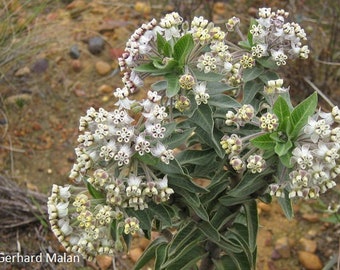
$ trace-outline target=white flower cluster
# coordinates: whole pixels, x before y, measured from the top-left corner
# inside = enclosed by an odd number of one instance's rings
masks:
[[[340,112],[337,106],[329,113],[319,112],[309,118],[308,122],[304,128],[302,133],[298,139],[296,147],[292,152],[291,162],[293,166],[292,170],[289,175],[289,181],[283,183],[270,185],[270,193],[280,197],[284,196],[283,188],[286,188],[289,192],[289,198],[300,197],[307,199],[319,197],[319,193],[323,193],[332,188],[336,185],[335,179],[340,173],[340,129],[339,125],[340,121]]]
[[[97,110],[90,108],[85,116],[80,117],[79,129],[82,133],[78,137],[79,144],[75,151],[77,156],[76,161],[69,176],[77,183],[84,183],[89,189],[82,187],[76,188],[53,186],[52,193],[48,201],[48,208],[50,221],[53,231],[67,250],[83,255],[86,259],[94,259],[96,255],[113,253],[114,244],[119,246],[120,242],[113,243],[110,233],[111,222],[115,221],[118,227],[124,228],[126,234],[140,231],[138,218],[129,216],[124,209],[142,210],[148,207],[151,201],[157,204],[167,201],[174,192],[168,185],[167,174],[158,178],[155,173],[142,161],[142,156],[148,155],[154,159],[167,164],[174,158],[173,152],[160,142],[164,136],[166,129],[164,125],[167,121],[168,116],[165,107],[161,105],[161,97],[155,92],[149,91],[146,99],[138,102],[133,101],[139,113],[135,114],[135,119],[130,116],[131,110],[127,110],[122,106],[110,112],[101,108]]]
[[[282,10],[277,10],[276,12],[272,12],[270,8],[259,8],[259,18],[256,20],[257,24],[253,24],[250,32],[253,37],[253,45],[251,49],[253,57],[260,58],[266,56],[270,56],[275,61],[278,66],[285,65],[288,58],[300,58],[304,59],[308,58],[309,50],[307,45],[303,45],[302,42],[307,40],[305,31],[298,23],[292,22],[285,22],[285,19],[288,17],[289,13]]]
[[[92,204],[91,200],[85,193],[79,193],[75,196],[70,194],[75,190],[70,186],[61,187],[53,184],[51,196],[48,199],[48,211],[51,228],[61,244],[65,247],[66,251],[82,255],[86,260],[95,260],[96,255],[106,254],[113,255],[115,244],[110,235],[110,227],[106,225],[114,218],[119,218],[117,211],[106,205],[98,204]]]

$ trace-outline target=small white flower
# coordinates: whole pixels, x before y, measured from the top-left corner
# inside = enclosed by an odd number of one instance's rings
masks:
[[[338,106],[336,106],[332,108],[332,112],[331,113],[333,117],[335,122],[338,123],[340,123],[340,108],[339,110]]]
[[[59,219],[58,221],[58,225],[60,229],[60,231],[64,234],[62,235],[67,236],[69,235],[73,232],[73,228],[71,227],[69,223],[69,219],[67,218],[62,218],[64,219]]]
[[[151,151],[150,146],[150,142],[146,140],[144,136],[140,135],[136,137],[135,142],[135,149],[140,155],[144,155],[145,153],[149,153]]]
[[[301,169],[305,169],[308,167],[312,167],[313,165],[313,156],[310,151],[309,148],[310,146],[307,144],[305,144],[300,147],[299,146],[295,148],[292,152],[293,156],[292,156],[291,160],[293,164],[296,163],[300,166]]]
[[[159,157],[163,163],[164,162],[165,164],[169,164],[170,160],[172,160],[174,159],[173,152],[171,149],[167,150],[163,144],[159,143],[157,143],[156,147],[152,148],[151,151],[152,155],[156,157]]]
[[[68,208],[69,202],[59,202],[56,206],[58,214],[58,217],[61,218],[66,217],[68,214]]]
[[[131,155],[132,155],[132,152],[129,146],[127,145],[123,145],[120,149],[116,154],[114,157],[114,160],[117,161],[118,161],[118,166],[126,165],[129,164]]]
[[[284,50],[280,49],[278,50],[270,50],[271,54],[271,55],[273,59],[276,63],[278,66],[285,65],[286,65],[286,61],[288,57],[283,51]]]
[[[206,82],[204,81],[199,83],[194,86],[193,90],[195,94],[195,98],[197,105],[200,105],[202,103],[207,104],[209,97],[210,97],[208,93],[206,93]]]

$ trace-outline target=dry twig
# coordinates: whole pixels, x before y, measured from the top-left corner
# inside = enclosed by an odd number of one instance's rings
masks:
[[[0,228],[5,229],[9,229],[18,227],[29,224],[33,222],[42,221],[47,219],[47,208],[46,204],[47,200],[47,196],[43,194],[19,187],[16,183],[0,175],[0,217],[1,215],[0,224]]]

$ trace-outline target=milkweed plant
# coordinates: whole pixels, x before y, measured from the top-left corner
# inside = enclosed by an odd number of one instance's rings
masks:
[[[140,270],[144,265],[153,263],[155,269],[254,269],[256,264],[256,240],[258,228],[257,201],[269,202],[275,196],[287,217],[293,217],[292,201],[314,199],[335,186],[335,178],[340,174],[340,109],[336,106],[328,113],[318,109],[317,93],[311,95],[294,107],[291,101],[288,87],[276,72],[282,66],[295,59],[307,59],[309,52],[305,30],[296,22],[287,22],[288,12],[281,10],[273,11],[269,8],[260,8],[257,20],[252,18],[247,36],[241,33],[239,18],[233,17],[226,22],[225,30],[200,16],[188,23],[175,11],[158,20],[154,19],[135,30],[127,42],[119,62],[122,78],[122,87],[114,91],[115,110],[108,111],[103,108],[91,108],[80,118],[78,144],[75,149],[76,159],[70,174],[75,185],[53,186],[48,202],[48,213],[52,230],[67,252],[81,255],[87,260],[96,260],[96,256],[104,254],[115,256],[116,252],[128,251],[134,234],[151,239],[151,231],[159,231],[159,236],[150,243],[134,267]],[[231,42],[230,35],[239,37],[239,42]],[[137,90],[142,98],[134,99]]]

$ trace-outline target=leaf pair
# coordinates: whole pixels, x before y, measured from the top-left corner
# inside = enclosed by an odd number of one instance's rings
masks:
[[[292,149],[293,151],[294,144],[304,127],[308,123],[308,118],[314,114],[317,106],[317,93],[314,93],[292,109],[285,99],[280,95],[273,106],[273,111],[279,120],[279,125],[277,131],[259,136],[251,140],[251,143],[258,148],[267,151],[273,151],[279,157],[281,162],[287,167],[291,168],[290,160]]]

